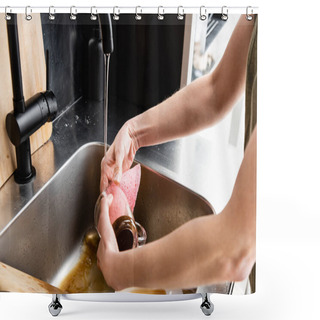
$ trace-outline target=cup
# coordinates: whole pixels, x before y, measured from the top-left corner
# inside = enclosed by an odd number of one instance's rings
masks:
[[[120,215],[112,224],[114,230],[118,245],[119,251],[123,251],[135,248],[143,245],[146,243],[147,235],[145,230],[142,225],[135,221],[133,214],[130,209],[128,203],[126,203],[124,212],[120,214]],[[106,192],[102,192],[98,198],[95,206],[94,215],[94,223],[97,230],[97,227],[101,211],[100,205],[102,197],[106,196]]]

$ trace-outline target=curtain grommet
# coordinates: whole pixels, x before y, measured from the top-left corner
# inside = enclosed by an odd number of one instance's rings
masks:
[[[71,6],[70,9],[70,20],[71,20],[75,21],[77,18],[77,10],[75,6]]]
[[[97,20],[97,10],[95,6],[92,6],[90,10],[90,20],[95,21]],[[93,10],[95,10],[95,14],[94,12]]]
[[[228,10],[227,6],[222,6],[221,13],[221,18],[223,21],[227,21],[228,19]]]
[[[246,9],[246,20],[248,21],[252,21],[253,17],[253,10],[251,6],[248,6]],[[251,10],[251,15],[249,12],[250,8]]]
[[[207,18],[207,10],[205,6],[201,6],[200,9],[200,19],[201,21],[205,21]]]
[[[184,10],[183,6],[179,6],[177,10],[177,19],[179,20],[183,20],[184,18]]]
[[[117,21],[119,20],[120,10],[118,6],[115,6],[113,9],[113,20]],[[117,13],[116,11],[117,9]]]
[[[11,20],[11,15],[9,13],[13,12],[12,11],[10,8],[10,6],[6,6],[5,8],[5,12],[4,19],[7,21]]]
[[[50,6],[49,9],[49,20],[53,21],[54,19],[55,21],[55,10],[54,6]]]
[[[142,10],[141,6],[136,6],[135,11],[135,18],[138,22],[139,21],[142,19],[141,13],[142,15]],[[139,14],[138,12],[139,10]]]
[[[32,10],[30,6],[26,6],[25,11],[25,20],[29,21],[32,20],[32,14],[31,16]]]
[[[162,21],[163,19],[164,21],[164,10],[163,6],[159,6],[158,8],[158,12],[157,16],[158,20]],[[161,9],[162,11],[162,12],[160,11]]]

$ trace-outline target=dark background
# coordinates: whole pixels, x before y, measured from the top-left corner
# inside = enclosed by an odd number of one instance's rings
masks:
[[[121,122],[157,104],[179,89],[180,85],[181,67],[184,30],[184,21],[177,20],[175,15],[166,15],[165,20],[159,21],[156,15],[143,15],[142,21],[136,21],[133,15],[123,14],[118,21],[113,21],[114,51],[111,56],[110,65],[109,99],[109,113],[121,114]],[[41,14],[44,44],[45,50],[49,50],[49,81],[50,89],[56,94],[60,114],[81,98],[86,100],[95,99],[90,92],[90,82],[101,79],[100,67],[102,56],[98,45],[95,52],[96,58],[89,59],[89,41],[95,41],[95,46],[99,41],[98,22],[90,20],[90,14],[78,14],[75,21],[70,20],[69,14],[57,14],[54,21],[50,21],[47,14]],[[100,100],[97,96],[96,100]]]

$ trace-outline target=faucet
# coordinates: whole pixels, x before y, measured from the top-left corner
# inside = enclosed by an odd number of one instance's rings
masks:
[[[113,51],[113,42],[112,25],[111,21],[110,14],[106,14],[102,15],[99,15],[99,24],[101,32],[102,38],[102,44],[104,56],[104,67],[105,71],[104,82],[104,141],[105,155],[107,152],[108,147],[107,144],[107,140],[108,106],[108,92],[109,72],[109,68],[110,56]]]
[[[58,110],[56,97],[52,91],[48,90],[48,57],[47,60],[47,90],[36,94],[25,102],[23,94],[23,90],[21,68],[17,21],[17,14],[12,14],[10,20],[7,20],[7,30],[10,59],[11,72],[13,95],[13,104],[14,110],[7,115],[6,120],[6,127],[9,138],[16,149],[17,168],[14,173],[14,178],[17,183],[22,184],[30,182],[36,175],[36,171],[31,162],[30,136],[48,121],[54,121]],[[102,37],[103,51],[105,56],[109,56],[113,51],[113,45],[112,26],[110,14],[99,14],[99,21]],[[105,93],[107,91],[106,84],[105,85]]]
[[[105,55],[109,55],[113,52],[114,46],[113,41],[112,26],[110,14],[99,14],[99,23],[101,31],[102,37],[103,51]]]
[[[18,35],[17,18],[17,14],[12,14],[10,20],[7,20],[7,30],[10,59],[11,72],[13,95],[13,104],[14,110],[7,115],[6,120],[6,127],[9,138],[16,149],[17,168],[14,173],[14,178],[17,183],[22,184],[30,182],[34,177],[36,173],[35,169],[32,165],[31,161],[30,136],[48,121],[53,121],[57,113],[57,101],[53,92],[48,90],[38,93],[25,102],[23,94],[23,90],[21,69],[19,43]],[[47,60],[47,79],[48,77],[48,58]],[[47,89],[48,89],[48,78],[47,80]]]

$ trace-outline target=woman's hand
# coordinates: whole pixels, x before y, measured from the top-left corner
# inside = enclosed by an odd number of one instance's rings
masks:
[[[109,208],[112,202],[113,198],[112,193],[107,196],[102,197],[101,202],[101,211],[99,220],[97,228],[99,233],[101,237],[98,248],[97,253],[97,262],[98,266],[101,270],[105,279],[109,286],[113,287],[115,289],[113,284],[114,276],[111,275],[111,271],[113,270],[112,265],[116,254],[119,253],[118,246],[113,228],[110,221],[109,214]]]
[[[122,177],[122,173],[126,171],[131,167],[134,157],[136,153],[139,148],[138,142],[135,136],[135,133],[130,121],[127,121],[122,127],[118,133],[114,141],[110,147],[106,155],[102,160],[101,165],[101,169],[100,192],[102,193],[108,187],[109,181],[113,181],[118,184],[120,183]]]

